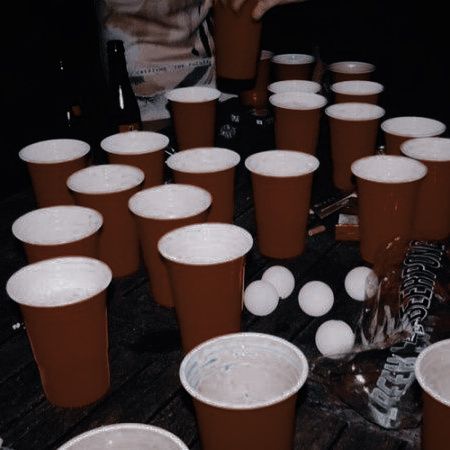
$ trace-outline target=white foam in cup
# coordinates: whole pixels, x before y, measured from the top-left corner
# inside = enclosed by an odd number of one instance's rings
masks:
[[[133,166],[118,164],[105,164],[103,165],[91,166],[80,170],[74,173],[68,178],[67,185],[72,191],[85,194],[106,194],[119,192],[133,188],[140,185],[143,181],[145,176],[143,171]]]
[[[413,159],[402,156],[374,155],[357,160],[351,165],[351,170],[354,175],[365,180],[383,183],[404,183],[416,181],[424,177],[427,172],[427,167],[420,162]]]
[[[433,344],[428,347],[419,354],[415,364],[415,373],[418,383],[425,392],[437,401],[450,408],[450,378],[448,375],[450,371],[450,339],[446,339]]]
[[[162,256],[168,260],[184,264],[193,265],[209,265],[229,262],[244,256],[251,248],[253,244],[253,238],[247,231],[240,227],[232,224],[212,223],[205,223],[181,227],[166,234],[158,241],[158,249]]]
[[[263,176],[280,177],[287,177],[302,176],[314,172],[319,166],[319,160],[314,156],[302,152],[286,150],[270,150],[253,154],[245,160],[245,166],[249,171]]]
[[[195,86],[191,87],[177,88],[166,93],[166,98],[171,101],[175,102],[188,103],[199,103],[211,101],[216,100],[220,97],[221,93],[218,89],[202,86]]]
[[[310,110],[322,108],[327,102],[326,98],[320,95],[312,93],[306,92],[284,92],[271,95],[269,98],[271,104],[276,107],[295,110]]]
[[[377,120],[384,116],[385,110],[379,106],[367,103],[347,102],[349,103],[342,103],[334,104],[326,108],[325,112],[327,116],[346,121],[362,121]]]
[[[269,92],[274,94],[288,92],[297,92],[318,93],[321,89],[321,85],[316,82],[308,80],[285,80],[283,81],[278,81],[270,84],[268,87]]]
[[[52,139],[50,140],[40,141],[27,146],[20,150],[19,157],[26,162],[40,164],[53,164],[71,161],[83,157],[89,152],[90,148],[89,144],[83,141],[72,139]]]
[[[367,95],[375,95],[381,93],[384,89],[383,85],[379,83],[371,81],[361,80],[349,80],[335,83],[331,86],[331,90],[336,93],[350,95],[360,96]]]
[[[96,259],[85,257],[61,257],[42,261],[24,267],[13,274],[8,281],[6,288],[8,294],[16,303],[36,307],[60,307],[81,302],[94,296],[105,290],[111,281],[112,273],[106,264]]]
[[[236,166],[240,161],[240,155],[232,150],[216,147],[200,147],[198,148],[190,149],[175,153],[168,158],[166,163],[172,170],[189,173],[212,173],[226,170]]]
[[[279,403],[297,393],[306,381],[308,374],[308,363],[306,357],[297,347],[283,339],[271,335],[258,333],[235,333],[208,340],[193,349],[185,356],[180,367],[180,380],[187,392],[194,398],[208,405],[220,408],[233,409],[253,409],[266,407]]]
[[[430,138],[418,138],[409,140],[401,144],[401,150],[404,155],[416,159],[426,161],[445,162],[450,161],[450,138],[432,137]]]
[[[314,56],[306,54],[282,54],[273,56],[272,61],[273,63],[278,64],[295,65],[310,64],[314,62],[315,60]]]
[[[144,424],[132,423],[118,423],[120,424],[109,425],[96,428],[75,437],[58,448],[58,450],[122,450],[126,449],[141,450],[188,450],[188,447],[175,435],[161,428]]]
[[[101,141],[101,145],[102,149],[109,153],[123,155],[136,155],[150,153],[166,148],[169,143],[169,138],[161,133],[146,131],[128,131],[130,132],[118,133],[107,137]]]
[[[329,66],[329,70],[333,72],[345,73],[350,74],[361,74],[370,73],[375,70],[375,65],[366,62],[354,61],[341,61],[339,62],[333,63]]]
[[[210,193],[200,187],[182,184],[168,184],[146,189],[135,194],[129,199],[129,209],[136,215],[142,217],[163,220],[178,219],[195,216],[208,209],[211,205],[212,201],[212,197]]]
[[[381,125],[381,129],[385,132],[394,135],[405,137],[430,137],[440,135],[446,130],[446,126],[441,122],[430,118],[411,116],[405,116],[403,117],[398,117],[385,120]]]
[[[92,235],[99,230],[103,222],[103,218],[100,213],[90,208],[72,205],[66,206],[56,206],[38,209],[25,214],[17,219],[12,226],[12,231],[15,237],[21,241],[29,244],[40,245],[60,245],[78,241]]]

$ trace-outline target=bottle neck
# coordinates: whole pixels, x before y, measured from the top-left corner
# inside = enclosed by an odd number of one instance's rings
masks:
[[[129,80],[128,75],[125,58],[123,53],[111,53],[108,55],[109,67],[109,74],[110,82],[114,84],[119,83],[124,84],[130,84]]]

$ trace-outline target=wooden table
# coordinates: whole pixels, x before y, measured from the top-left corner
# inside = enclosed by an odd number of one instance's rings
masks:
[[[141,269],[135,276],[113,281],[109,293],[110,356],[112,388],[108,396],[94,405],[78,409],[60,409],[49,404],[43,395],[37,370],[18,308],[7,296],[4,287],[9,276],[26,263],[20,244],[13,239],[9,229],[14,219],[35,207],[32,193],[28,191],[13,196],[0,204],[0,282],[2,287],[0,302],[0,435],[5,445],[15,450],[52,449],[78,434],[102,425],[121,422],[140,422],[163,427],[176,434],[192,449],[200,448],[191,400],[179,384],[178,369],[182,357],[175,313],[157,305],[149,295],[145,270]],[[258,318],[243,310],[242,330],[269,333],[285,338],[297,345],[311,361],[319,355],[314,343],[315,331],[321,323],[331,318],[344,320],[354,326],[362,304],[349,299],[344,288],[344,277],[350,269],[362,263],[356,242],[335,242],[333,228],[329,227],[326,232],[308,238],[306,251],[298,259],[281,262],[295,273],[297,287],[289,298],[281,301],[276,311],[267,317]],[[369,422],[344,403],[329,393],[326,388],[316,381],[309,379],[298,404],[295,443],[295,449],[315,450],[336,449],[381,450],[419,449],[419,430],[388,431]],[[300,311],[297,300],[298,289],[309,280],[322,280],[334,288],[335,306],[326,316],[319,318],[308,317]],[[255,224],[249,176],[241,163],[237,171],[235,223],[255,234]],[[327,129],[323,124],[318,154],[322,164],[314,180],[313,202],[332,194]],[[251,140],[255,129],[244,129],[237,144],[242,155],[273,146],[269,132]],[[246,283],[259,278],[266,268],[278,262],[261,257],[255,245],[247,258]]]

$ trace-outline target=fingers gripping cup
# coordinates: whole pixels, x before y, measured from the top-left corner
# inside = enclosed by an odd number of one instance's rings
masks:
[[[289,92],[295,92],[318,93],[321,91],[321,85],[317,82],[306,80],[300,80],[290,79],[292,80],[279,81],[272,83],[268,86],[268,90],[273,94]]]
[[[299,152],[278,150],[255,153],[246,159],[245,164],[247,168],[251,173],[256,219],[259,251],[265,256],[279,259],[292,258],[301,254],[305,248],[307,222],[313,173],[319,166],[319,161],[314,156]]]
[[[211,209],[208,218],[208,222],[215,222],[232,223],[234,214],[234,194],[235,168],[240,163],[240,158],[239,154],[229,149],[214,147],[207,148],[197,148],[175,153],[167,159],[167,165],[172,169],[175,181],[181,183],[195,185],[203,188],[210,192],[213,199]]]
[[[32,211],[18,218],[12,225],[12,231],[15,237],[22,242],[29,262],[31,263],[60,256],[86,256],[94,258],[98,257],[98,234],[103,222],[101,214],[92,209],[72,205],[43,208]]]
[[[364,80],[352,80],[350,81],[346,81],[335,83],[331,86],[331,90],[334,94],[335,99],[335,103],[358,102],[374,104],[378,104],[379,96],[383,91],[385,87],[381,84],[376,82]]]
[[[371,77],[376,68],[374,65],[366,62],[354,61],[341,61],[330,64],[328,68],[332,75],[334,83],[345,81],[356,80],[370,80]]]
[[[305,54],[281,54],[279,55],[275,55],[272,60],[274,67],[276,81],[291,80],[310,80],[314,66],[315,60],[314,56]]]
[[[106,394],[109,388],[108,335],[106,301],[106,289],[111,280],[111,271],[105,264],[95,259],[83,257],[62,257],[43,261],[26,266],[15,273],[8,281],[6,288],[9,296],[20,305],[36,363],[40,373],[42,385],[47,399],[54,405],[64,407],[80,407],[95,402]]]
[[[128,199],[139,190],[144,178],[144,174],[139,168],[125,165],[108,164],[104,165],[93,166],[80,170],[69,177],[67,184],[73,193],[77,204],[97,210],[102,214],[104,222],[99,239],[99,258],[111,267],[114,277],[128,276],[138,270],[140,261],[139,244],[135,222],[128,208]]]
[[[302,352],[296,347],[283,339],[271,335],[255,333],[237,333],[212,339],[198,346],[185,356],[180,367],[180,379],[184,387],[193,399],[203,450],[255,449],[276,450],[292,450],[293,446],[296,397],[308,376],[308,363]]]
[[[412,138],[431,137],[439,136],[445,132],[446,126],[442,122],[432,119],[422,117],[408,116],[403,117],[398,117],[385,120],[380,126],[384,133],[387,154],[396,155],[401,155],[401,144],[407,140]]]
[[[96,428],[75,437],[58,448],[58,450],[98,450],[102,449],[115,450],[133,449],[138,450],[188,450],[188,447],[175,435],[161,428],[144,424],[132,423],[119,423],[117,424],[104,426]]]
[[[169,231],[187,225],[206,221],[212,198],[209,192],[195,186],[179,184],[168,184],[141,191],[132,196],[129,201],[129,207],[135,216],[142,250],[150,281],[151,290],[156,302],[165,307],[173,307],[174,303],[166,266],[164,265],[158,252],[157,244],[160,238]]]
[[[177,143],[180,150],[196,147],[209,146],[214,146],[215,132],[216,110],[217,101],[221,94],[217,89],[199,86],[194,87],[178,88],[168,92],[166,96],[170,103],[171,114],[174,125]]]
[[[446,239],[450,234],[450,139],[446,138],[435,137],[433,138],[421,138],[409,140],[401,145],[402,154],[420,161],[427,166],[428,172],[420,185],[413,226],[413,238],[423,240],[435,240]]]
[[[44,207],[58,205],[68,205],[75,203],[66,185],[66,181],[69,176],[76,171],[86,167],[87,163],[87,155],[91,147],[85,142],[72,139],[54,139],[35,143],[23,148],[19,153],[19,157],[26,162],[31,179],[37,203],[39,207]]]
[[[331,151],[333,166],[333,181],[336,187],[343,191],[350,191],[354,189],[354,185],[352,180],[351,165],[354,161],[363,157],[373,155],[375,152],[378,128],[380,119],[385,113],[384,109],[375,105],[363,103],[340,103],[329,106],[325,111],[329,119],[331,139]]]
[[[113,164],[124,164],[134,166],[140,168],[145,174],[144,188],[153,187],[164,183],[164,178],[163,174],[164,166],[164,152],[169,143],[168,137],[162,134],[148,131],[130,131],[109,136],[101,141],[101,146],[108,154],[109,162]]]
[[[302,92],[285,92],[272,95],[269,99],[275,110],[275,140],[277,148],[283,149],[300,151],[311,154],[315,153],[318,139],[321,110],[327,102],[326,98],[317,94]]]
[[[200,343],[210,338],[240,330],[242,310],[245,256],[254,243],[250,234],[238,226],[227,224],[210,223],[185,226],[170,232],[162,237],[158,244],[158,248],[167,265],[184,351],[188,351]]]
[[[447,450],[450,439],[450,379],[448,376],[450,369],[450,340],[448,339],[433,344],[428,347],[419,354],[415,364],[415,372],[416,378],[422,390],[423,407],[422,428],[422,448],[425,450]]]
[[[376,155],[359,159],[352,164],[351,169],[357,180],[360,231],[360,250],[362,258],[371,263],[375,262],[376,256],[383,246],[397,238],[407,240],[412,238],[412,226],[420,183],[427,173],[427,167],[418,161],[409,158],[398,156]]]

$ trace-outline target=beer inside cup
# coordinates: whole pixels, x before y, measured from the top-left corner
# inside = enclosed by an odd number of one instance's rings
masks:
[[[112,273],[108,266],[102,262],[92,258],[82,257],[61,257],[38,262],[24,267],[11,276],[6,287],[9,296],[15,301],[20,304],[35,307],[60,307],[78,303],[95,296],[106,289],[112,279]]]
[[[349,81],[344,81],[335,83],[331,86],[331,90],[336,93],[348,95],[363,96],[380,94],[384,89],[383,85],[379,83],[371,81],[359,80],[353,80]]]
[[[357,74],[370,73],[375,70],[375,65],[366,62],[354,61],[341,61],[339,62],[333,63],[329,66],[329,70],[336,72],[350,74]]]
[[[81,158],[89,152],[90,148],[89,144],[83,141],[72,139],[54,139],[37,142],[20,149],[19,156],[25,162],[40,164],[53,164],[66,162]]]
[[[101,141],[101,145],[102,149],[109,153],[123,155],[137,155],[151,153],[166,148],[169,143],[169,138],[161,133],[146,131],[129,131],[131,132],[119,133],[107,137]]]
[[[269,100],[272,105],[276,107],[295,110],[307,110],[318,109],[324,106],[327,102],[326,98],[320,95],[314,93],[304,92],[282,92],[270,96]]]
[[[253,238],[247,231],[242,228],[232,224],[212,223],[184,226],[168,233],[161,238],[158,243],[158,249],[164,258],[178,263],[192,265],[207,265],[225,263],[243,257],[251,248],[253,244]]]
[[[348,103],[344,103],[334,104],[326,108],[325,112],[327,116],[337,119],[348,121],[366,121],[380,119],[385,113],[384,109],[376,105],[365,103],[356,103],[350,102]]]
[[[245,162],[245,166],[249,171],[260,175],[274,177],[292,177],[305,175],[315,171],[319,166],[319,160],[313,156],[302,152],[285,150],[270,150],[256,153],[248,157]]]
[[[352,173],[358,177],[370,181],[382,183],[404,183],[416,181],[424,177],[427,172],[427,167],[420,162],[413,159],[401,156],[375,155],[360,159],[354,162],[351,167]]]
[[[441,134],[446,130],[446,126],[441,122],[430,118],[411,116],[406,116],[404,117],[398,117],[385,120],[381,125],[381,129],[385,132],[394,135],[406,137],[429,137]]]
[[[281,55],[276,55],[272,57],[272,62],[278,64],[296,65],[307,64],[312,64],[315,60],[314,56],[306,54],[279,54]]]
[[[167,159],[166,164],[173,170],[190,173],[208,173],[217,172],[229,169],[236,166],[240,161],[240,157],[238,153],[228,149],[216,147],[206,147],[202,148],[190,149],[175,153]]]
[[[285,80],[283,81],[278,81],[270,84],[268,87],[269,92],[274,94],[288,92],[297,92],[318,93],[321,89],[321,85],[316,82],[308,80]]]
[[[401,150],[404,155],[412,158],[425,161],[444,162],[450,161],[450,138],[432,137],[430,138],[420,138],[408,140],[401,145]]]
[[[125,423],[99,427],[79,435],[59,447],[58,450],[98,450],[102,449],[115,450],[133,449],[138,450],[188,450],[188,447],[175,435],[161,428],[143,424]]]
[[[142,183],[145,177],[143,171],[135,167],[126,165],[116,164],[105,164],[103,165],[91,166],[76,172],[69,177],[67,181],[67,185],[72,191],[84,194],[106,194],[119,192],[133,188]]]
[[[180,184],[168,184],[141,191],[132,196],[129,201],[129,208],[134,214],[141,217],[162,220],[180,219],[197,215],[206,210],[211,206],[212,198],[211,194],[205,190],[195,186]]]
[[[29,244],[40,245],[61,245],[77,241],[90,236],[100,229],[104,220],[100,213],[90,208],[69,205],[67,206],[57,206],[38,209],[30,212],[18,218],[12,225],[12,231],[15,237],[21,241]]]
[[[450,340],[448,339],[431,345],[421,352],[416,360],[415,369],[415,374],[418,382],[421,387],[426,393],[437,401],[446,406],[450,407],[450,378],[448,375],[450,372]]]
[[[196,103],[207,102],[211,101],[216,100],[220,97],[221,93],[218,89],[202,86],[196,86],[192,87],[179,88],[174,89],[166,93],[166,98],[171,101],[175,102],[186,103]]]
[[[237,333],[214,338],[199,345],[186,355],[182,362],[180,369],[180,376],[181,382],[188,393],[194,398],[204,403],[215,407],[227,409],[249,409],[264,408],[283,401],[297,393],[306,381],[308,373],[308,363],[303,353],[295,346],[281,338],[265,334],[255,333]]]

